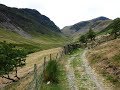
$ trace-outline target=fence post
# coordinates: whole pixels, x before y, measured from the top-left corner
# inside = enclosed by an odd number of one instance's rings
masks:
[[[66,46],[64,46],[64,53],[66,56]]]
[[[45,74],[46,62],[46,57],[44,57],[44,61],[43,70],[43,78],[45,81],[46,77]]]
[[[34,76],[35,86],[35,90],[38,90],[38,86],[37,77],[37,66],[38,65],[34,64]]]
[[[58,54],[57,52],[56,59],[58,58]]]
[[[60,53],[60,57],[62,57],[63,52],[64,53],[63,49]]]
[[[52,60],[52,55],[50,53],[50,60]]]

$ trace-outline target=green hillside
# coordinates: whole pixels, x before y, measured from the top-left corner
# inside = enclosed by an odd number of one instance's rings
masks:
[[[110,23],[112,24],[109,24],[106,28],[99,32],[99,34],[104,34],[111,33],[114,27],[115,26],[118,31],[119,29],[120,25],[119,27],[120,23],[120,18],[117,18],[115,19]]]
[[[58,36],[54,34],[48,35],[44,35],[37,33],[32,34],[32,38],[27,38],[23,37],[18,34],[14,32],[12,32],[8,30],[1,28],[0,29],[0,41],[7,41],[8,43],[12,43],[20,47],[22,47],[26,49],[26,51],[27,49],[29,53],[32,52],[45,49],[56,47],[61,46],[64,44],[65,38],[64,36],[60,36],[60,35]]]
[[[67,40],[65,36],[63,36],[58,26],[56,26],[54,22],[50,20],[47,16],[43,15],[36,10],[34,9],[23,8],[20,9],[16,8],[8,7],[4,5],[0,4],[0,42],[5,41],[9,42],[7,43],[12,43],[20,47],[22,47],[26,49],[29,53],[32,52],[40,50],[47,49],[60,46],[65,44],[66,40]]]

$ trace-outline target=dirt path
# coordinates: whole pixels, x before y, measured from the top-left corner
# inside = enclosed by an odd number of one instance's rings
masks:
[[[85,68],[86,73],[89,75],[92,80],[92,82],[93,80],[96,85],[97,87],[97,90],[106,90],[104,87],[103,83],[101,82],[103,81],[98,80],[97,76],[93,69],[90,67],[85,55],[87,51],[88,50],[84,50],[83,54],[81,55],[81,59],[83,62],[83,64]]]
[[[67,76],[70,90],[113,90],[113,89],[106,85],[104,81],[104,78],[98,74],[96,73],[94,69],[90,67],[89,63],[86,57],[87,50],[79,49],[75,51],[75,53],[74,51],[72,55],[68,55],[67,61],[68,59],[68,61],[66,65],[67,72]]]
[[[71,62],[75,57],[76,56],[69,58],[67,63],[65,67],[66,67],[67,75],[67,77],[69,85],[69,89],[72,90],[78,90],[77,83],[76,85],[76,80],[73,67],[72,67],[70,63],[71,63]]]

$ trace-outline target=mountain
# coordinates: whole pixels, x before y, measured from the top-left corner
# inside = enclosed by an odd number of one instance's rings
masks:
[[[36,10],[35,9],[21,8],[17,9],[19,8],[8,7],[2,4],[0,4],[0,42],[3,41],[5,41],[16,44],[16,45],[21,47],[28,48],[29,51],[30,49],[34,51],[36,51],[32,49],[43,50],[41,49],[46,49],[59,46],[64,42],[65,38],[62,34],[58,26],[56,26],[54,22],[50,20],[47,16],[43,15]]]
[[[100,31],[108,26],[111,22],[112,21],[108,18],[102,16],[91,20],[85,21],[80,22],[73,25],[64,27],[61,31],[65,34],[68,35],[77,35],[75,34],[79,35],[79,34],[87,32],[89,29],[90,28],[91,28],[95,31]]]
[[[51,31],[57,32],[61,32],[60,31],[59,27],[56,26],[53,21],[50,20],[47,16],[40,14],[37,10],[33,9],[27,9],[27,8],[25,9],[11,8],[4,5],[0,4],[0,20],[1,26],[7,27],[8,26],[10,28],[9,26],[12,25],[11,27],[14,26],[17,28],[16,29],[18,29],[20,28],[20,29],[21,29],[27,32],[36,31],[40,33],[44,34]],[[20,27],[18,28],[16,27],[18,27]]]

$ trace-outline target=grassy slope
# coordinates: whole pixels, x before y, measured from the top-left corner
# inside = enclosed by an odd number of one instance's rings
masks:
[[[46,85],[48,84],[43,83],[41,90],[69,90],[67,80],[65,69],[65,65],[66,61],[63,57],[60,62],[59,60],[59,65],[60,71],[58,79],[59,79],[59,83],[57,84],[52,84]]]
[[[120,86],[120,72],[119,67],[120,69],[120,39],[115,39],[117,40],[113,40],[102,44],[98,46],[93,50],[93,49],[89,51],[87,56],[88,56],[90,63],[92,66],[93,67],[97,69],[95,70],[99,72],[98,73],[102,74],[106,79],[108,81],[112,82],[115,87],[115,90],[119,90]]]
[[[28,39],[21,36],[15,33],[8,30],[6,30],[2,28],[0,28],[0,41],[7,41],[7,42],[16,44],[16,45],[27,49],[28,50],[30,51],[28,52],[33,52],[35,51],[47,49],[55,47],[62,46],[65,42],[66,38],[65,40],[65,37],[57,34],[57,35],[54,33],[48,34],[50,35],[45,34],[41,34],[36,32],[31,32],[32,34],[32,38]]]

